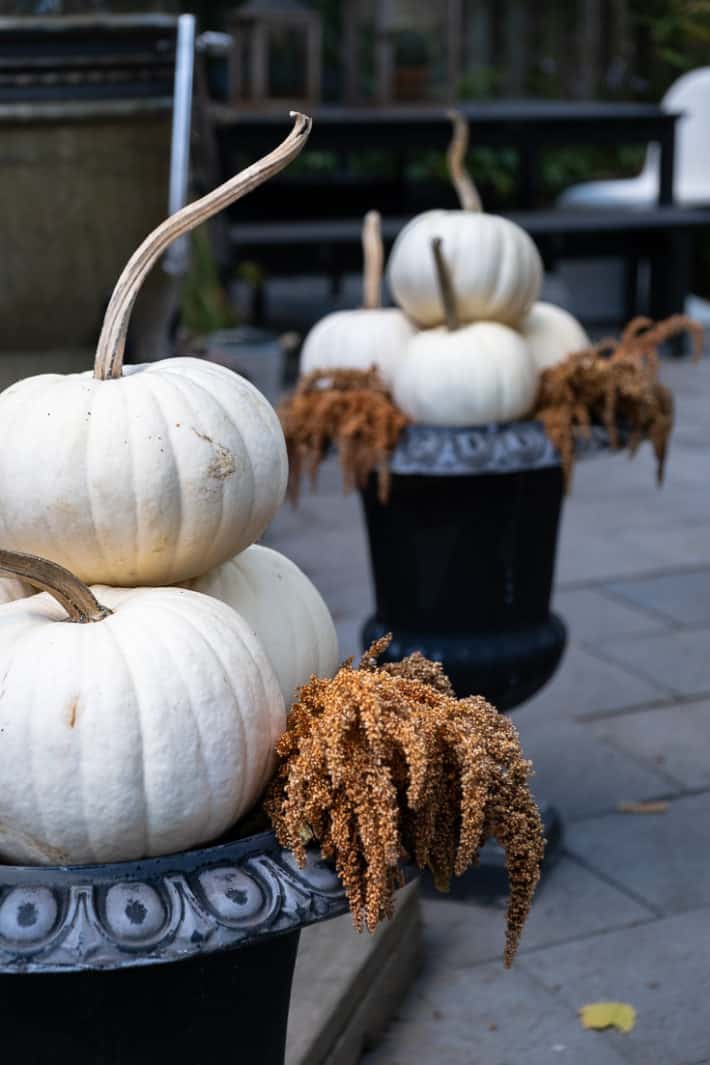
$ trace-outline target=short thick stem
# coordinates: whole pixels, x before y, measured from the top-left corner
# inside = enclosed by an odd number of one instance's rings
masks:
[[[95,359],[94,374],[98,380],[121,377],[124,350],[130,315],[137,295],[148,273],[169,245],[175,240],[263,183],[281,170],[300,153],[310,133],[311,118],[293,111],[294,125],[288,137],[272,152],[200,199],[188,205],[168,218],[148,236],[130,258],[119,278],[106,311]]]
[[[458,329],[460,324],[458,315],[456,295],[450,272],[442,251],[442,237],[433,237],[431,243],[432,251],[434,256],[437,279],[444,312],[447,329],[451,331]]]
[[[113,612],[99,604],[90,589],[74,575],[63,567],[46,559],[34,555],[4,550],[0,549],[0,570],[12,574],[52,595],[66,611],[72,621],[82,623],[101,621]]]
[[[447,161],[450,175],[458,196],[462,209],[471,211],[482,212],[482,205],[479,193],[465,165],[465,159],[469,141],[469,130],[467,121],[461,113],[452,109],[448,114],[453,126],[452,136],[447,153]]]
[[[381,231],[381,217],[379,212],[374,210],[367,213],[364,220],[362,232],[362,240],[364,264],[363,281],[363,307],[367,309],[375,309],[381,307],[381,290],[384,256],[384,252]]]

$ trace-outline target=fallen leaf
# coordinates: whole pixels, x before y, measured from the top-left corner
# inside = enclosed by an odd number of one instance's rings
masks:
[[[668,801],[641,801],[639,802],[627,801],[618,803],[616,808],[618,812],[630,814],[658,814],[665,813],[668,808]]]
[[[578,1010],[582,1025],[586,1029],[601,1030],[613,1027],[624,1033],[628,1033],[634,1028],[636,1020],[636,1009],[629,1004],[620,1002],[597,1002],[582,1007]]]

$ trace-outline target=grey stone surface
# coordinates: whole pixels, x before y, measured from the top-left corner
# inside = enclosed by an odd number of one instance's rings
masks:
[[[708,1006],[710,999],[710,966],[707,961],[710,944],[710,909],[703,909],[603,935],[590,940],[555,947],[521,959],[520,965],[528,975],[556,994],[572,1008],[603,1000],[626,1001],[637,1009],[637,1024],[628,1035],[610,1031],[585,1033],[588,1043],[598,1048],[599,1062],[610,1049],[631,1065],[696,1065],[706,1059],[710,1050],[710,1028]]]
[[[672,779],[678,787],[691,790],[710,788],[710,700],[639,711],[597,723],[594,728],[596,735],[617,748],[648,764]]]
[[[617,598],[650,611],[673,622],[684,625],[701,624],[710,624],[710,569],[681,573],[674,573],[638,580],[612,583],[607,587]],[[707,528],[704,524],[702,528],[707,536]]]
[[[554,599],[554,609],[563,616],[570,632],[576,642],[588,642],[594,644],[614,639],[620,636],[635,635],[665,631],[670,627],[667,622],[650,614],[645,609],[640,609],[631,602],[627,604],[605,593],[605,588],[590,587],[559,590]],[[619,586],[611,585],[614,590]]]
[[[693,629],[682,629],[669,633],[647,637],[637,637],[617,640],[605,650],[610,659],[639,673],[653,683],[663,687],[677,695],[687,696],[702,695],[710,692],[710,627]]]
[[[643,815],[613,813],[567,825],[567,849],[617,884],[660,911],[673,912],[710,905],[710,791],[698,795],[670,800],[666,813]],[[706,930],[706,946],[710,953],[710,925]]]
[[[546,877],[538,889],[520,948],[521,955],[532,950],[648,920],[653,912],[570,858],[563,856]],[[504,917],[506,900],[501,898],[492,906],[470,899],[455,902],[442,895],[437,897],[422,896],[423,946],[428,957],[441,960],[453,968],[468,968],[481,962],[499,960],[503,953],[505,933]]]

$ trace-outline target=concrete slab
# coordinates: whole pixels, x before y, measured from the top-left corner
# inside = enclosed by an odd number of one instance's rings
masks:
[[[710,626],[651,636],[618,639],[604,649],[607,657],[644,677],[651,683],[663,686],[674,694],[684,696],[698,696],[710,693]]]
[[[568,626],[570,637],[577,643],[589,642],[595,644],[620,636],[637,635],[665,631],[670,627],[668,622],[641,608],[645,605],[636,606],[632,603],[627,604],[607,595],[603,588],[559,589],[554,598],[554,608],[564,619]],[[620,586],[612,585],[613,590]]]
[[[618,582],[607,585],[607,590],[619,599],[646,610],[653,611],[657,617],[661,616],[681,625],[710,624],[710,568],[693,571],[667,574],[638,580]],[[707,527],[704,531],[707,538]]]
[[[597,723],[593,728],[597,736],[622,751],[671,777],[679,787],[690,790],[710,788],[710,701],[704,700],[699,702],[677,705],[637,712]]]
[[[696,1065],[706,1059],[710,1050],[710,1025],[708,1021],[708,1003],[710,999],[710,967],[708,963],[708,949],[710,945],[710,909],[704,909],[596,937],[592,940],[555,947],[521,958],[520,965],[527,974],[574,1009],[595,1001],[618,1000],[632,1004],[638,1010],[635,1030],[627,1034],[610,1031],[585,1033],[587,1045],[597,1050],[601,1062],[610,1049],[631,1065]]]
[[[649,920],[654,913],[568,857],[562,857],[540,884],[523,935],[520,953]],[[425,957],[435,960],[445,959],[446,965],[455,968],[469,968],[482,962],[499,960],[503,954],[505,930],[504,919],[506,899],[487,905],[472,899],[455,901],[443,896],[421,898],[423,949]]]
[[[670,800],[666,814],[651,815],[611,814],[567,825],[566,846],[570,852],[645,903],[665,913],[683,911],[696,907],[710,906],[710,793]],[[710,926],[705,926],[706,950],[710,949]]]
[[[444,956],[422,973],[381,1044],[362,1058],[362,1065],[505,1065],[619,1065],[625,1060],[610,1043],[605,1046],[581,1028],[575,1007],[568,1003],[557,990],[547,989],[518,962],[507,972],[499,962],[463,969],[452,969]]]

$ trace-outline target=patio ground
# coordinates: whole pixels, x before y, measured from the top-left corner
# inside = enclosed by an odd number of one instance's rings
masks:
[[[580,462],[564,514],[557,571],[556,608],[568,623],[570,642],[557,677],[535,698],[514,713],[523,743],[536,768],[535,789],[557,805],[565,820],[565,852],[539,890],[518,957],[510,973],[502,969],[503,912],[475,902],[423,898],[424,953],[414,987],[381,1042],[364,1055],[362,1065],[694,1065],[710,1062],[710,465],[710,357],[694,368],[688,361],[664,363],[664,377],[677,393],[677,420],[664,488],[656,490],[652,458],[647,447],[631,462],[623,455]],[[343,656],[359,652],[359,625],[373,609],[366,546],[357,497],[342,497],[334,463],[323,469],[316,494],[305,489],[298,509],[283,507],[265,541],[289,554],[314,580],[336,616]],[[629,1034],[583,1031],[576,1011],[597,1000],[622,1000],[637,1008],[637,1027]],[[653,816],[618,813],[621,800],[667,800],[666,811]]]

